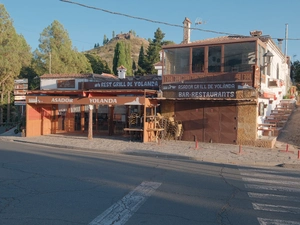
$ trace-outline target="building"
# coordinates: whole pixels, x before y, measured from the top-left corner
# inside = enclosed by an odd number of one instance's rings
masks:
[[[260,138],[263,134],[258,128],[258,124],[263,123],[284,97],[291,86],[290,73],[290,62],[289,57],[283,54],[279,45],[275,44],[271,37],[259,31],[250,32],[250,36],[226,36],[192,42],[190,42],[190,21],[187,17],[184,22],[184,41],[180,44],[163,46],[162,73],[162,92],[161,108],[163,116],[168,117],[172,116],[178,121],[182,122],[184,131],[182,140],[208,142],[262,146],[272,146],[273,141]]]

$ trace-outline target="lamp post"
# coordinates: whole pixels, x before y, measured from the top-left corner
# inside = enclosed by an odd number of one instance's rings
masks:
[[[264,68],[269,66],[271,64],[272,60],[272,59],[274,55],[268,50],[263,56],[264,60],[265,58],[264,63],[264,65],[260,65],[260,76],[259,91],[260,93],[262,89],[261,85],[262,87],[262,72]]]

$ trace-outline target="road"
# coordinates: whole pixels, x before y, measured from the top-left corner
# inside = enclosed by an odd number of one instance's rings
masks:
[[[68,225],[119,224],[134,225],[138,224],[173,225],[192,224],[223,225],[269,225],[273,224],[298,225],[300,216],[299,201],[300,192],[299,173],[281,168],[256,168],[207,163],[188,160],[163,159],[130,155],[110,154],[101,153],[96,151],[60,149],[2,141],[0,145],[0,225]]]

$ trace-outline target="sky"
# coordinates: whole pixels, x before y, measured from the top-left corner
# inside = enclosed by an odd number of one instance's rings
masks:
[[[104,35],[111,39],[113,34],[126,33],[132,30],[141,38],[154,38],[154,33],[159,27],[165,35],[164,39],[180,43],[183,39],[183,22],[186,16],[192,21],[191,28],[196,28],[191,33],[191,41],[223,36],[230,34],[249,35],[252,30],[261,30],[264,35],[270,35],[277,44],[277,38],[287,38],[282,47],[283,53],[286,49],[292,61],[300,60],[300,0],[294,0],[253,0],[249,1],[239,0],[190,0],[186,1],[162,0],[150,0],[146,1],[138,0],[68,0],[72,3],[56,0],[0,0],[0,4],[4,5],[12,20],[17,33],[22,34],[33,51],[38,48],[40,33],[55,20],[59,21],[68,33],[73,46],[80,52],[92,49],[97,42],[102,46]],[[78,3],[89,7],[84,7],[74,3]]]

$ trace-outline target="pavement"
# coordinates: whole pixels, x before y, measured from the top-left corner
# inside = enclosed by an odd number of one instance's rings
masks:
[[[274,148],[270,149],[250,146],[243,146],[226,144],[178,141],[173,140],[169,141],[164,140],[159,143],[154,142],[146,143],[131,141],[129,137],[114,137],[94,135],[92,140],[88,140],[87,133],[67,134],[54,134],[35,137],[22,137],[20,133],[14,134],[14,128],[4,133],[0,134],[0,141],[10,141],[28,144],[33,144],[59,148],[75,149],[87,151],[93,151],[117,154],[137,155],[148,156],[159,158],[167,158],[193,160],[206,162],[226,164],[237,165],[260,166],[278,166],[296,169],[300,169],[299,149],[298,146],[288,145],[284,143],[277,141]]]

